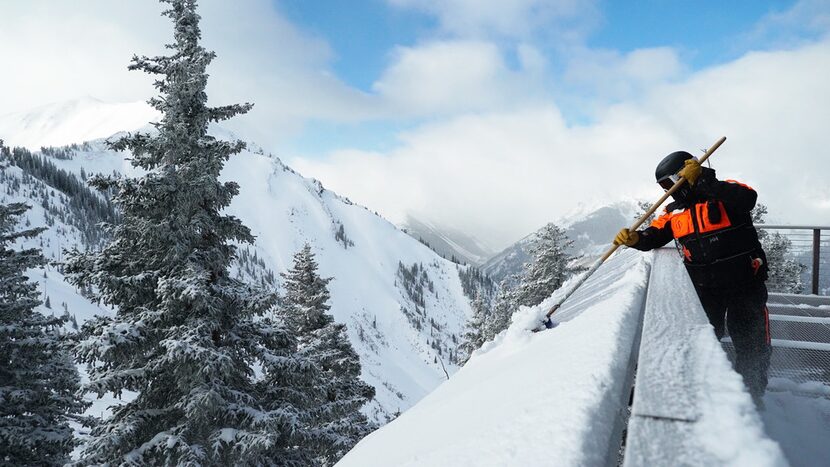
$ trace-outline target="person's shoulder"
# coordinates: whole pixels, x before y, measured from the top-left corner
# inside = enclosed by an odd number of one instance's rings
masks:
[[[726,179],[728,180],[724,180],[724,182],[737,185],[751,190],[755,190],[752,187],[746,184],[736,180],[732,179]]]

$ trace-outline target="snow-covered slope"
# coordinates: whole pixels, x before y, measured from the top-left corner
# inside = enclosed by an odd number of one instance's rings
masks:
[[[83,232],[66,219],[61,219],[58,213],[69,211],[69,197],[37,179],[24,175],[24,171],[17,167],[10,166],[0,169],[0,203],[4,204],[22,202],[30,206],[30,210],[21,218],[21,228],[35,228],[42,227],[48,229],[36,237],[18,240],[18,245],[22,248],[39,248],[50,264],[30,271],[30,280],[37,283],[44,303],[38,307],[38,311],[48,316],[55,315],[68,315],[70,321],[66,327],[71,329],[97,314],[110,313],[108,309],[93,303],[81,295],[76,289],[65,282],[63,276],[53,263],[62,260],[63,250],[85,244]]]
[[[317,256],[321,274],[335,279],[330,284],[332,312],[337,321],[348,325],[349,336],[361,358],[364,379],[377,388],[377,398],[366,411],[376,420],[383,421],[414,404],[456,370],[455,347],[470,310],[458,274],[458,266],[443,258],[381,217],[323,188],[319,182],[302,177],[273,157],[255,148],[230,159],[222,178],[238,181],[242,188],[229,210],[249,226],[256,237],[255,247],[245,249],[246,262],[238,267],[238,273],[253,279],[276,279],[274,286],[280,282],[279,273],[289,269],[294,254],[308,241]],[[134,174],[135,170],[125,160],[129,155],[108,150],[103,140],[95,140],[64,151],[48,151],[42,155],[57,167],[78,176],[114,172]],[[40,119],[54,123],[53,128],[92,128],[101,118],[93,111],[100,106],[94,103],[78,106],[77,113],[39,111],[30,121]],[[47,235],[57,256],[61,246],[82,245],[80,233],[69,239],[61,224],[56,224]],[[132,130],[147,125],[142,112],[113,119],[119,122],[136,122],[136,126],[116,130]],[[85,305],[79,297],[71,308],[78,308],[78,322],[101,309]],[[30,190],[20,196],[35,205],[40,203],[39,192]],[[66,288],[69,295],[78,294],[56,277],[54,288]],[[7,132],[6,141],[23,143],[27,139]],[[89,131],[105,137],[110,126]],[[61,143],[81,143],[84,137],[80,136]],[[61,119],[72,121],[72,125],[62,125]],[[3,171],[20,171],[15,166]],[[228,135],[217,128],[215,134]],[[132,113],[133,108],[121,108]]]
[[[18,240],[17,246],[21,248],[39,248],[50,264],[28,271],[29,280],[36,283],[42,303],[36,309],[46,316],[65,316],[68,320],[63,328],[67,332],[72,332],[93,316],[111,314],[111,310],[86,298],[75,288],[65,282],[64,277],[54,263],[62,259],[63,250],[90,243],[90,237],[81,228],[84,224],[71,204],[70,197],[17,167],[7,165],[8,161],[0,156],[0,203],[24,202],[32,208],[20,219],[21,228],[47,228],[35,238]],[[108,393],[100,399],[89,393],[85,398],[93,404],[86,413],[100,416],[107,411],[109,406],[119,403],[119,399]],[[77,424],[73,425],[82,439],[89,430]],[[128,398],[135,397],[126,392],[121,397]],[[81,376],[86,376],[82,367]]]
[[[303,178],[276,159],[247,152],[230,160],[223,175],[229,179],[240,181],[242,189],[229,211],[241,218],[257,237],[256,248],[266,265],[276,271],[284,271],[290,266],[293,254],[306,242],[310,242],[318,258],[321,274],[335,278],[329,285],[332,296],[332,311],[337,321],[347,324],[352,342],[360,354],[365,380],[377,388],[379,407],[389,414],[407,409],[446,378],[442,364],[451,372],[456,368],[454,361],[455,341],[459,338],[469,310],[460,282],[456,265],[444,259],[379,216],[323,188],[319,182]]]

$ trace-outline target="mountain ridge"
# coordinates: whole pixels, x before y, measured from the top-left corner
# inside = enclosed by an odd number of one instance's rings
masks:
[[[615,202],[604,206],[582,207],[555,221],[556,225],[565,230],[566,234],[574,243],[569,253],[573,255],[591,258],[598,256],[609,247],[614,236],[620,228],[631,225],[639,208],[635,199]],[[500,282],[513,276],[520,275],[524,266],[530,259],[528,249],[535,238],[538,231],[529,234],[489,259],[480,267],[481,271],[488,275],[496,282]]]
[[[480,266],[484,264],[488,259],[498,252],[495,249],[468,233],[455,229],[437,226],[429,222],[420,220],[410,215],[400,228],[415,238],[425,243],[436,252],[446,258],[454,258],[459,262]]]

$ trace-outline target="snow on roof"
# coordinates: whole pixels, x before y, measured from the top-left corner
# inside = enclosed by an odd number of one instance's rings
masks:
[[[638,362],[637,381],[628,429],[625,467],[661,465],[703,465],[774,466],[787,465],[780,447],[766,436],[762,422],[739,375],[733,369],[705,314],[691,282],[676,252],[668,249],[656,252],[652,267]]]
[[[604,463],[610,454],[607,447],[614,434],[613,420],[627,401],[629,387],[625,387],[646,293],[651,256],[625,251],[610,260],[566,304],[556,315],[561,324],[554,329],[534,334],[528,331],[557,296],[536,307],[520,309],[514,316],[512,326],[474,356],[466,366],[418,404],[394,421],[367,437],[342,459],[338,466],[477,466],[500,465],[587,465]]]
[[[640,364],[634,410],[637,424],[629,424],[629,444],[624,465],[787,465],[779,446],[765,435],[762,423],[739,376],[731,368],[704,315],[676,251],[666,250],[647,255],[626,249],[611,259],[554,315],[559,327],[535,334],[529,331],[568,285],[537,307],[519,309],[510,328],[478,351],[464,368],[399,418],[364,439],[336,465],[341,467],[410,466],[618,465],[621,433],[627,409],[635,360]],[[649,331],[642,334],[643,347],[639,343],[644,313]],[[672,400],[676,400],[681,413],[675,419]],[[653,418],[644,412],[650,407],[660,413]],[[666,462],[651,463],[645,460],[662,459]],[[652,364],[646,372],[644,362]]]

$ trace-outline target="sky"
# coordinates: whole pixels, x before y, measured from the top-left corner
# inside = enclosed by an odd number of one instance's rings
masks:
[[[204,46],[216,51],[208,92],[212,103],[255,102],[254,111],[229,123],[232,129],[261,145],[307,176],[318,178],[327,187],[401,224],[410,216],[441,226],[467,231],[497,249],[566,214],[624,199],[655,199],[662,193],[653,182],[653,167],[665,155],[681,148],[697,154],[724,134],[729,140],[710,161],[721,177],[739,179],[758,189],[760,201],[769,206],[771,221],[830,225],[830,153],[826,139],[830,102],[830,0],[747,1],[722,2],[558,0],[371,0],[349,1],[269,0],[200,0]],[[0,0],[0,56],[8,67],[0,76],[0,115],[85,96],[116,103],[145,100],[154,94],[151,77],[125,69],[132,54],[156,55],[171,37],[168,19],[158,15],[164,6],[151,1],[76,0],[72,2]]]

